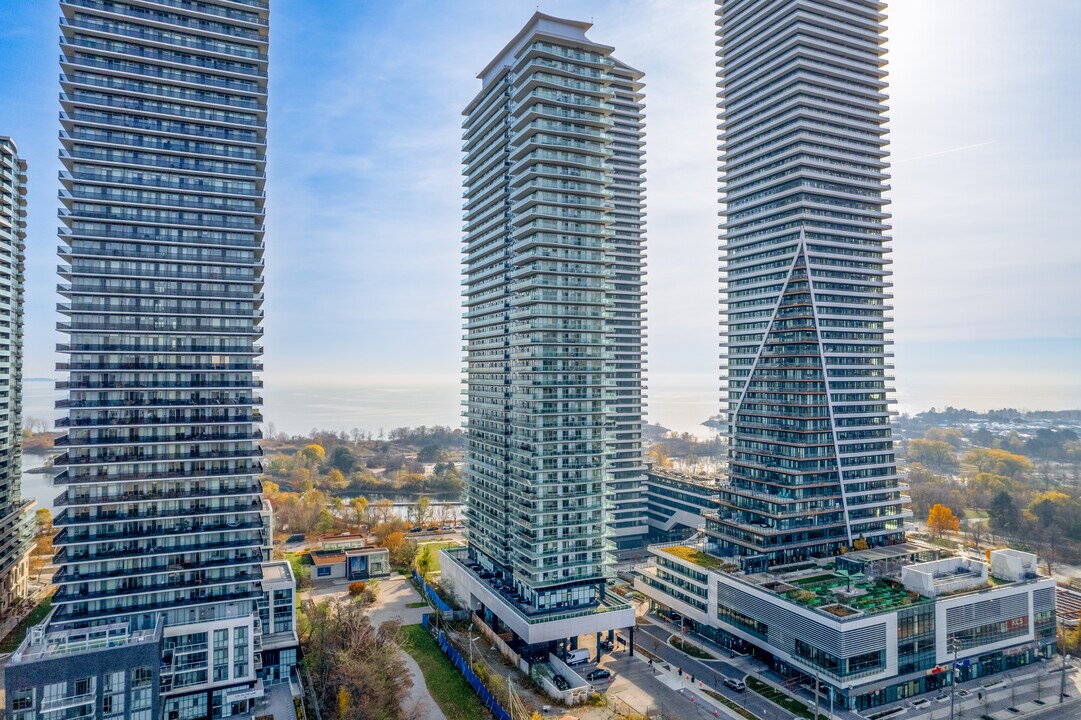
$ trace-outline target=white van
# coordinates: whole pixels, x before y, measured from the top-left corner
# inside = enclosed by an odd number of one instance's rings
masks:
[[[567,665],[572,666],[582,664],[588,662],[590,657],[590,653],[588,649],[578,649],[568,652],[564,661]]]

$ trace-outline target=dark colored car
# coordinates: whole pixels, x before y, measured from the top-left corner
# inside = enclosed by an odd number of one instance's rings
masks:
[[[606,652],[612,652],[614,649],[614,643],[610,641],[602,641],[600,645],[601,651]]]
[[[561,675],[555,675],[553,678],[553,682],[559,690],[564,690],[569,688],[569,684],[565,678]]]
[[[605,680],[611,677],[612,674],[609,670],[601,668],[597,668],[587,674],[585,678],[589,681]]]

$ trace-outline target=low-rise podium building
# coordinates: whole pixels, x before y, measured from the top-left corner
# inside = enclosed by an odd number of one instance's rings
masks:
[[[719,555],[713,538],[699,536],[686,542],[650,546],[651,561],[635,581],[635,587],[649,598],[653,611],[681,614],[683,626],[737,652],[753,654],[782,676],[813,687],[816,675],[827,703],[860,711],[948,686],[953,659],[957,658],[959,681],[992,675],[1052,656],[1055,644],[1055,580],[1037,573],[1035,556],[1010,549],[990,552],[990,565],[967,557],[939,557],[939,548],[909,543],[753,572],[744,572],[737,557]]]

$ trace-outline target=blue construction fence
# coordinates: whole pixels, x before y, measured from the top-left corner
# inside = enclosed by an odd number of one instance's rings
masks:
[[[469,666],[457,650],[450,643],[444,631],[439,630],[436,639],[441,649],[467,681],[496,720],[513,720]],[[422,615],[422,623],[425,629],[431,631],[430,621],[431,613]]]
[[[422,589],[424,593],[433,606],[442,612],[451,613],[454,611],[420,575],[414,568],[413,576]]]

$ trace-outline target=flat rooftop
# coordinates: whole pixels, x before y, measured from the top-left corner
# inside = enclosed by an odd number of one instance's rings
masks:
[[[723,571],[728,563],[721,558],[704,551],[690,544],[684,545],[676,545],[662,548],[662,552],[692,563],[708,570]]]
[[[287,561],[275,561],[262,564],[263,581],[267,582],[284,582],[293,580],[291,569]]]
[[[149,644],[156,643],[161,639],[163,624],[160,617],[153,628],[133,630],[130,622],[116,622],[106,625],[83,629],[43,631],[46,623],[33,627],[7,662],[11,665],[36,662],[55,658],[116,648],[145,643]]]
[[[739,569],[734,558],[716,555],[706,537],[698,536],[681,542],[654,545],[650,548],[659,559],[668,555],[713,572],[722,573],[748,585],[770,593],[802,607],[819,610],[839,618],[873,615],[919,604],[935,602],[935,598],[924,596],[905,587],[898,577],[881,577],[859,573],[850,574],[842,568],[851,560],[869,565],[882,561],[899,560],[904,567],[929,566],[946,562],[942,560],[923,563],[903,561],[942,549],[922,543],[908,543],[847,553],[828,560],[820,559],[767,571],[748,574]],[[988,575],[985,582],[943,593],[939,597],[976,592],[993,587],[1013,584],[1012,581]],[[952,568],[949,573],[935,579],[935,583],[955,584],[959,578],[979,578],[979,573],[966,570],[959,572]]]
[[[929,551],[941,549],[935,546],[918,543],[904,543],[890,546],[870,548],[846,553],[843,557],[847,560],[867,562],[872,562],[895,559]]]
[[[659,478],[666,479],[710,489],[714,489],[719,487],[727,481],[723,480],[719,475],[687,473],[669,469],[658,469],[654,468],[646,472],[647,476],[651,475]]]
[[[313,550],[310,554],[313,564],[317,566],[325,566],[345,562],[346,558],[346,554],[344,550]]]

